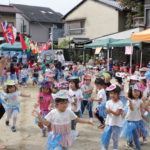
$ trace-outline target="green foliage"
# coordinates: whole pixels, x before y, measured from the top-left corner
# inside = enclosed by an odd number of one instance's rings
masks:
[[[69,41],[65,39],[62,41],[61,41],[58,47],[61,48],[65,48],[69,46]]]
[[[129,10],[127,14],[126,28],[129,29],[133,27],[133,18],[138,17],[143,17],[144,15],[144,0],[120,0],[121,5]]]

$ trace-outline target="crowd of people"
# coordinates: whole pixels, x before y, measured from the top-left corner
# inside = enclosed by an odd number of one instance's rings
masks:
[[[111,69],[111,71],[106,71],[105,66],[99,65],[86,65],[81,62],[67,63],[56,60],[51,63],[47,63],[44,61],[34,62],[34,61],[22,63],[18,63],[13,61],[8,61],[8,57],[1,59],[1,64],[0,68],[1,74],[1,86],[4,88],[0,98],[1,108],[4,107],[6,112],[6,126],[10,125],[11,118],[13,123],[11,126],[12,133],[17,131],[16,123],[20,109],[19,96],[26,97],[30,97],[30,93],[29,95],[20,92],[19,87],[27,88],[32,80],[32,86],[40,89],[32,113],[35,118],[35,123],[40,129],[44,137],[48,135],[48,150],[54,150],[59,149],[64,150],[68,150],[71,145],[78,136],[78,132],[76,128],[77,123],[82,123],[91,125],[95,125],[94,116],[97,120],[98,124],[98,130],[102,130],[101,143],[103,150],[108,150],[111,137],[113,141],[113,150],[118,150],[120,137],[126,138],[128,148],[132,148],[137,150],[141,150],[140,136],[143,140],[143,145],[148,142],[150,119],[150,70],[149,66],[141,68],[138,66],[134,67],[136,68],[131,74],[128,69],[123,68],[115,69]],[[89,119],[84,119],[84,114],[86,108],[89,115]],[[1,149],[5,146],[1,146],[0,149]],[[96,108],[92,105],[96,105]]]

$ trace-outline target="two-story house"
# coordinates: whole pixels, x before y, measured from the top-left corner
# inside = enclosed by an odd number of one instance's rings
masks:
[[[0,22],[5,21],[7,21],[9,25],[10,24],[11,24],[16,27],[16,14],[21,14],[21,11],[20,11],[16,8],[14,6],[0,5]],[[0,27],[0,40],[1,42],[4,38],[3,37],[2,29]]]
[[[54,43],[57,43],[59,38],[63,36],[63,27],[64,23],[63,22],[62,15],[59,13],[49,8],[45,7],[31,6],[27,5],[13,4],[13,6],[14,6],[22,12],[22,14],[18,14],[17,12],[16,19],[16,25],[17,31],[31,36],[31,38],[33,41],[42,43],[43,42],[47,42],[48,40],[53,38]]]
[[[146,28],[150,28],[150,0],[145,0],[145,7],[144,11],[146,12],[144,12],[145,16],[144,18],[145,22],[144,20]]]
[[[119,2],[112,0],[83,0],[63,17],[65,24],[64,28],[65,30],[65,38],[68,39],[72,39],[77,38],[82,39],[86,38],[91,39],[98,37],[99,37],[113,33],[123,31],[125,28],[125,14],[124,10],[119,3]]]

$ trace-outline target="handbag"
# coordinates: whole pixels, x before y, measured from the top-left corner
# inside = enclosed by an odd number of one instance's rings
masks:
[[[0,104],[0,120],[2,118],[5,112],[5,109],[1,103]]]

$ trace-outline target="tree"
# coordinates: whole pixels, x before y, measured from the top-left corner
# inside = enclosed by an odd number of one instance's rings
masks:
[[[143,17],[144,15],[144,0],[120,0],[121,5],[128,10],[127,15],[126,28],[129,29],[133,27],[133,18],[138,17]]]
[[[58,47],[61,48],[67,48],[69,45],[69,41],[65,39],[60,42]]]

